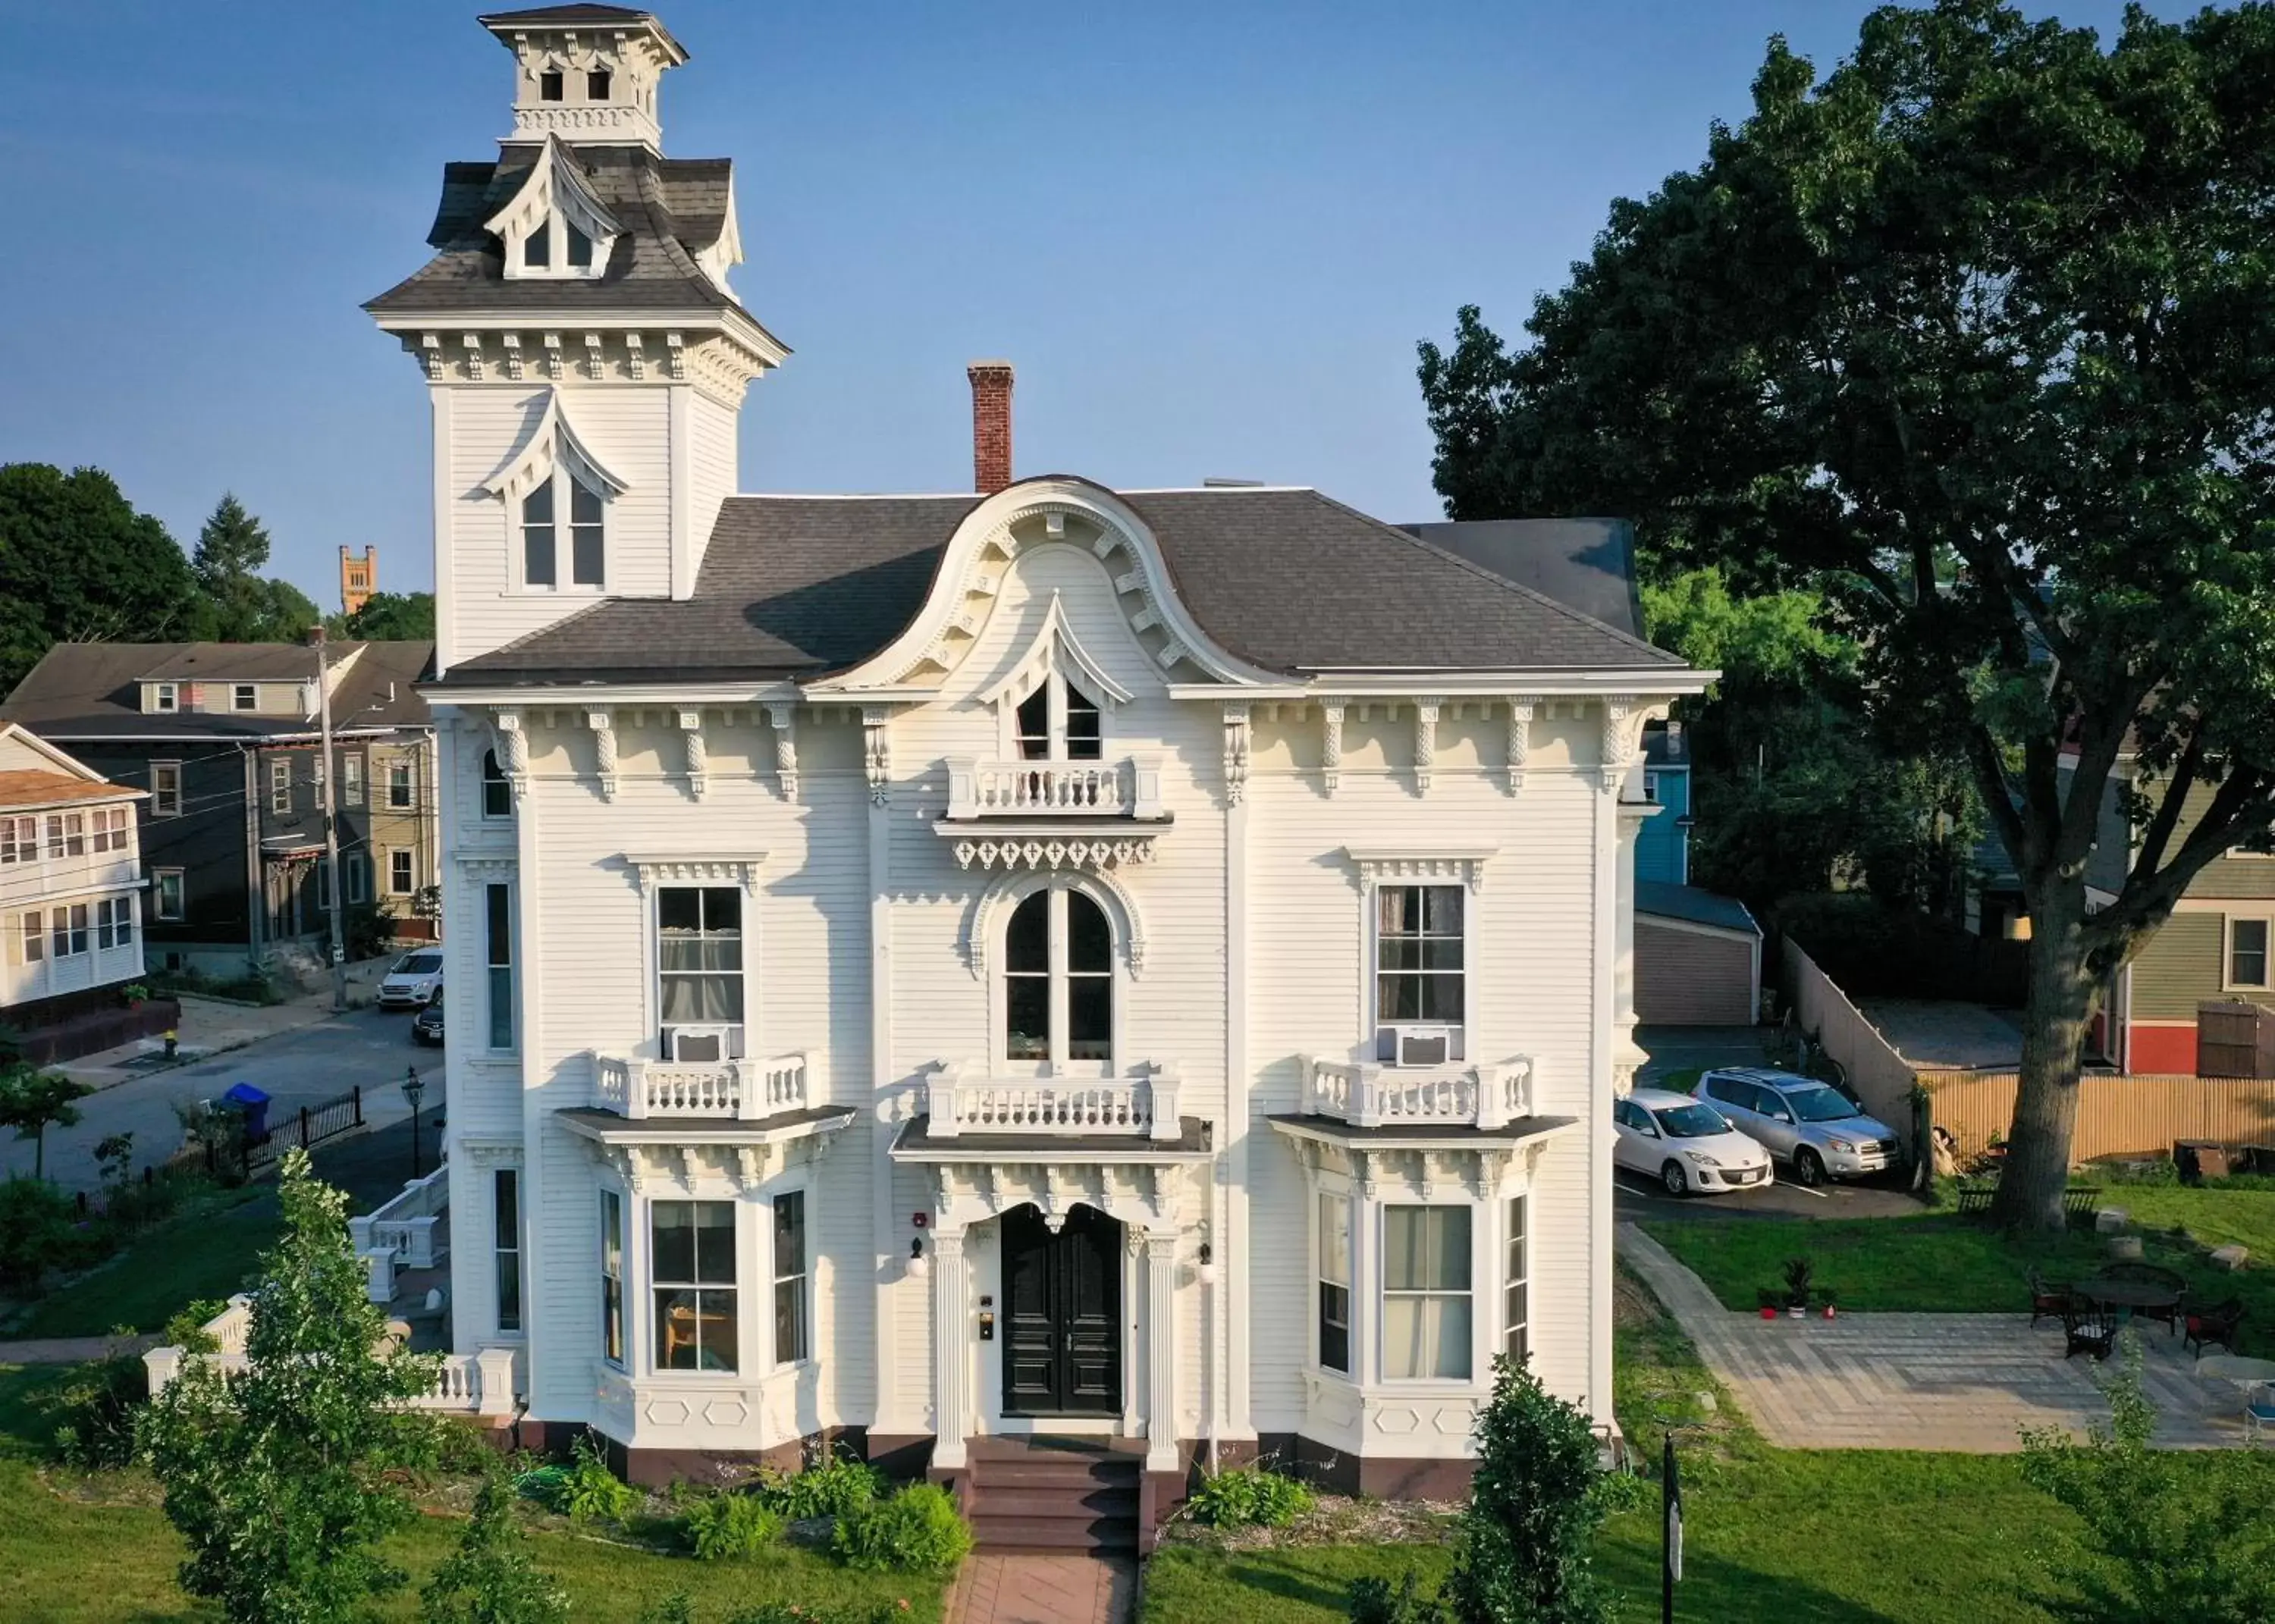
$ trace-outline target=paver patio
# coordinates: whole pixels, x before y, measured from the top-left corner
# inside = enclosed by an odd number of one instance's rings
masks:
[[[946,1605],[947,1624],[1126,1624],[1134,1601],[1136,1567],[1129,1559],[1079,1555],[1001,1554],[971,1556],[963,1564]]]
[[[2020,1449],[2019,1426],[2058,1424],[2077,1431],[2108,1421],[2108,1403],[2093,1381],[2097,1366],[2084,1355],[2065,1360],[2060,1325],[2047,1320],[2032,1328],[2027,1314],[1863,1313],[1834,1319],[1768,1319],[1725,1309],[1699,1277],[1632,1223],[1620,1225],[1617,1249],[1659,1298],[1767,1440],[1780,1446],[1881,1448],[2000,1453]],[[2157,1442],[2173,1447],[2231,1447],[2243,1443],[2241,1392],[2233,1383],[2197,1378],[2179,1338],[2153,1325],[2141,1327],[2146,1391],[2158,1410]]]

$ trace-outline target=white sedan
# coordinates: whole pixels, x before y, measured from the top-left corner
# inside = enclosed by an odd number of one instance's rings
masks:
[[[1683,1093],[1640,1088],[1614,1104],[1614,1165],[1657,1180],[1669,1194],[1705,1193],[1766,1185],[1773,1177],[1769,1153],[1759,1143],[1742,1133],[1712,1106]]]

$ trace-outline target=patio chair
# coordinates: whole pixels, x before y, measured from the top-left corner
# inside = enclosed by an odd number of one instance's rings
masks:
[[[2217,1343],[2234,1352],[2234,1340],[2245,1314],[2245,1306],[2240,1297],[2232,1297],[2209,1308],[2193,1311],[2186,1315],[2184,1347],[2200,1356],[2207,1344]]]
[[[2065,1303],[2061,1313],[2066,1334],[2065,1360],[2081,1352],[2090,1353],[2096,1360],[2106,1360],[2112,1350],[2119,1324],[2116,1315],[2084,1298],[2073,1295]]]
[[[2032,1265],[2026,1273],[2031,1298],[2031,1324],[2033,1327],[2043,1318],[2051,1318],[2060,1319],[2067,1307],[2072,1288],[2067,1282],[2048,1282],[2036,1266]]]
[[[2275,1431],[2275,1383],[2262,1383],[2253,1388],[2247,1396],[2244,1416],[2246,1446],[2253,1445],[2263,1436]]]

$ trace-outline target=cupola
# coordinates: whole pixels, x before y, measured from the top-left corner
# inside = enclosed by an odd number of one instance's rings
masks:
[[[571,4],[482,16],[479,21],[513,53],[517,63],[513,129],[503,143],[535,142],[554,135],[578,145],[634,145],[661,151],[656,87],[663,72],[685,62],[688,55],[651,11],[598,4]]]

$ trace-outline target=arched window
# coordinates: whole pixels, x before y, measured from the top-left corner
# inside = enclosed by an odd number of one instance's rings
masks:
[[[605,585],[605,506],[603,495],[565,468],[558,468],[550,478],[533,487],[522,499],[521,516],[525,585],[547,590],[562,585],[563,564],[560,544],[564,527],[568,540],[567,575],[570,586],[598,588]],[[560,525],[565,509],[567,525]]]
[[[1102,756],[1102,734],[1100,705],[1055,670],[1016,710],[1016,740],[1019,757],[1024,759],[1097,760]]]
[[[1002,955],[1001,1058],[1008,1062],[1080,1072],[1110,1070],[1114,1056],[1115,997],[1113,930],[1100,903],[1080,889],[1054,885],[1030,894],[1016,906],[1006,923]]]
[[[485,751],[482,760],[482,815],[486,818],[504,818],[511,815],[512,807],[510,786],[501,767],[495,751]]]

